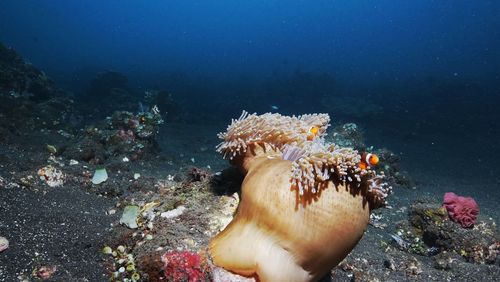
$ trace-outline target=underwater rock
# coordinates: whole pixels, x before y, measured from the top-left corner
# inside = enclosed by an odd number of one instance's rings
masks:
[[[0,44],[0,93],[11,93],[12,95],[16,95],[28,97],[31,100],[39,102],[47,100],[56,96],[62,95],[63,93],[60,89],[56,88],[52,80],[49,79],[47,75],[30,64],[25,62],[19,54],[13,48],[8,48],[1,43]]]
[[[404,239],[412,243],[408,250],[410,252],[422,255],[434,255],[444,252],[452,252],[469,262],[490,264],[494,263],[498,260],[497,256],[496,247],[499,241],[499,235],[496,230],[496,226],[494,222],[488,221],[482,221],[473,228],[469,229],[462,228],[462,226],[450,220],[445,208],[427,201],[416,201],[411,207],[409,213],[409,227],[403,224],[399,226]],[[429,253],[430,248],[437,251]]]
[[[67,127],[67,123],[71,115],[75,110],[74,106],[69,94],[56,87],[47,75],[30,64],[26,63],[14,50],[6,47],[0,43],[0,140],[7,143],[12,142],[17,142],[17,138],[29,131],[45,129],[59,129]]]
[[[208,170],[204,168],[194,167],[194,166],[190,168],[189,168],[187,172],[187,180],[188,182],[211,181],[213,176],[213,174]]]

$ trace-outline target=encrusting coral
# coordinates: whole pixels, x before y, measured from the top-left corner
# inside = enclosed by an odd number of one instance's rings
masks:
[[[390,189],[382,180],[383,176],[369,168],[359,169],[360,153],[350,148],[339,148],[323,141],[330,120],[327,114],[318,114],[289,117],[270,113],[260,115],[244,113],[230,124],[226,132],[218,135],[224,141],[216,148],[234,165],[239,167],[246,175],[242,185],[241,201],[233,221],[209,243],[209,252],[215,264],[240,275],[257,276],[260,281],[317,281],[342,260],[354,247],[362,236],[368,223],[370,210],[383,206]]]

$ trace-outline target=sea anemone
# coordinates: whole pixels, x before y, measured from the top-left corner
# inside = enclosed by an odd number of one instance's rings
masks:
[[[266,145],[276,151],[282,150],[284,146],[288,145],[303,146],[308,140],[309,131],[313,128],[317,128],[317,136],[324,134],[329,124],[330,119],[327,114],[317,114],[287,117],[276,113],[268,113],[261,115],[253,114],[243,111],[242,115],[237,119],[233,119],[226,131],[218,134],[218,137],[223,140],[217,147],[217,151],[223,154],[224,158],[232,160],[248,151],[252,145]]]
[[[242,185],[242,196],[238,211],[232,222],[210,242],[209,251],[215,264],[233,272],[247,276],[257,276],[262,281],[317,281],[343,259],[354,247],[362,236],[368,223],[370,210],[383,206],[390,189],[382,180],[383,175],[377,175],[372,169],[359,169],[360,154],[351,148],[341,148],[325,142],[324,137],[330,118],[325,114],[319,114],[289,117],[276,114],[250,115],[244,111],[240,118],[232,121],[226,132],[218,135],[224,141],[216,148],[233,164],[241,168],[246,175]]]

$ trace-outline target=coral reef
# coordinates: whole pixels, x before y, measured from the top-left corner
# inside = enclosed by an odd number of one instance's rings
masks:
[[[324,141],[324,137],[329,121],[328,115],[321,114],[288,117],[277,114],[249,115],[244,111],[242,116],[230,124],[226,132],[218,135],[223,141],[218,147],[218,151],[246,173],[242,188],[242,198],[236,216],[226,229],[210,241],[209,250],[215,264],[242,275],[249,276],[256,275],[262,281],[317,281],[348,254],[360,239],[368,223],[370,211],[385,204],[385,199],[390,189],[382,180],[382,176],[370,169],[359,169],[360,156],[358,152],[350,148],[342,148]]]
[[[0,43],[0,140],[9,143],[16,143],[18,136],[25,135],[27,131],[43,129],[61,129],[69,120],[74,110],[73,101],[67,93],[56,87],[52,81],[46,74],[25,61],[12,49],[6,47]]]
[[[16,96],[28,96],[32,100],[39,102],[64,94],[65,93],[56,87],[52,80],[50,80],[46,74],[23,60],[14,49],[8,48],[0,43],[0,92],[7,93]]]
[[[451,220],[460,224],[464,228],[471,228],[476,222],[477,217],[479,213],[479,208],[476,202],[473,198],[469,197],[465,197],[459,196],[452,192],[447,192],[444,196],[443,203],[443,207],[445,207]]]
[[[138,112],[149,112],[154,106],[162,111],[164,119],[168,121],[179,120],[181,115],[178,104],[174,100],[171,94],[166,91],[154,89],[138,90],[128,85],[128,79],[124,74],[114,71],[105,71],[97,74],[90,82],[86,93],[79,98],[78,103],[84,112],[90,112],[94,118],[99,119],[108,116],[117,111]]]
[[[112,156],[118,156],[127,160],[135,160],[143,156],[145,152],[156,150],[156,144],[155,137],[163,120],[159,112],[151,109],[151,111],[134,114],[130,112],[122,111],[116,111],[112,116],[105,119],[105,121],[95,126],[88,127],[81,135],[78,142],[65,150],[64,155],[88,162],[100,164]]]

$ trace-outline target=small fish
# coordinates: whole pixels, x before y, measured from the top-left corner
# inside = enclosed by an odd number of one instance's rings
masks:
[[[307,139],[308,141],[312,141],[319,133],[319,127],[315,126],[311,126],[309,130],[308,131]]]
[[[272,105],[270,106],[272,110],[279,110],[279,107],[275,105]]]
[[[392,238],[400,248],[404,249],[408,249],[410,245],[411,244],[399,236],[398,235],[390,234],[390,235]]]
[[[154,105],[151,110],[153,114],[157,115],[160,114],[160,113],[159,109],[157,105]]]
[[[367,169],[368,167],[372,167],[378,164],[379,162],[379,158],[376,154],[363,152],[361,155],[361,160],[359,164],[358,163],[359,168],[363,169]]]

